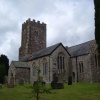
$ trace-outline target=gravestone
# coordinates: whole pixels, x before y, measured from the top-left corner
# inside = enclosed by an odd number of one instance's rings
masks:
[[[9,88],[14,88],[14,78],[15,77],[11,76],[10,81],[9,85],[8,83],[7,86]]]
[[[64,88],[64,84],[60,82],[58,82],[58,78],[56,74],[53,74],[53,82],[52,80],[51,85],[52,89],[63,89]]]
[[[69,76],[68,79],[68,85],[72,85],[72,76]]]
[[[7,84],[8,82],[8,76],[4,76],[4,84]]]
[[[14,78],[13,75],[10,79],[10,84],[14,84]]]
[[[0,84],[0,89],[2,89],[2,84]]]

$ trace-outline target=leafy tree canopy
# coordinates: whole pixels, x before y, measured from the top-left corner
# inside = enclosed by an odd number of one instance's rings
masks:
[[[9,64],[9,60],[6,55],[3,55],[3,53],[0,57],[0,64],[4,65],[6,67],[5,72],[6,70],[6,75],[8,75]]]

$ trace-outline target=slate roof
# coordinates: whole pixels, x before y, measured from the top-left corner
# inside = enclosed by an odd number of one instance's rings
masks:
[[[68,48],[67,46],[66,48],[71,55],[71,57],[79,56],[88,54],[89,52],[90,47],[91,43],[95,40],[92,40],[87,42],[74,46]]]
[[[60,45],[62,45],[66,51],[66,53],[67,51],[69,55],[70,55],[68,51],[66,49],[62,44],[63,43],[58,43],[56,44],[41,50],[34,53],[30,56],[26,58],[25,58],[21,61],[27,61],[35,59],[49,55],[51,55],[56,48]]]
[[[20,67],[25,68],[23,67],[28,68],[30,67],[28,63],[27,65],[27,62],[14,61],[12,61],[11,64],[12,64],[16,67]]]
[[[23,61],[27,61],[39,58],[45,56],[49,55],[60,45],[62,45],[62,43],[58,43],[56,44],[41,50],[34,53],[30,56],[22,60]]]

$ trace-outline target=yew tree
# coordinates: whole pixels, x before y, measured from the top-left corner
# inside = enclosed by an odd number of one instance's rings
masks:
[[[95,36],[96,42],[98,46],[98,50],[99,56],[98,54],[99,64],[100,67],[100,0],[94,0],[94,4],[95,14]]]

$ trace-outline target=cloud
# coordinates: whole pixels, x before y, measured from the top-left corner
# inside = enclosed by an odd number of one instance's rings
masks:
[[[18,58],[18,50],[20,46],[21,42],[21,31],[22,23],[23,23],[29,18],[39,20],[41,21],[39,22],[43,22],[47,24],[47,46],[53,45],[53,44],[61,42],[66,46],[70,46],[74,45],[87,41],[94,39],[94,7],[93,0],[8,0],[10,1],[4,0],[0,0],[0,54],[6,54],[10,60],[17,60]]]

